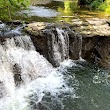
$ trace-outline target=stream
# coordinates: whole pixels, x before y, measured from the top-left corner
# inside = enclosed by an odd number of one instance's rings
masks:
[[[3,23],[0,28],[1,36],[4,35],[4,38],[1,38],[0,45],[0,110],[110,110],[110,70],[102,68],[95,64],[88,63],[88,62],[81,58],[78,60],[73,60],[69,59],[69,43],[68,36],[66,32],[57,28],[56,29],[58,37],[55,33],[52,33],[52,39],[49,43],[52,52],[52,56],[55,60],[60,66],[55,68],[44,56],[37,52],[33,43],[30,36],[22,32],[23,27],[11,28],[6,29],[6,25]],[[22,10],[16,13],[18,15],[12,15],[13,19],[23,20],[29,22],[35,21],[38,22],[56,22],[62,20],[69,22],[74,18],[85,16],[91,17],[98,16],[105,17],[95,12],[89,12],[84,10],[81,12],[75,8],[75,2],[70,1],[69,3],[73,5],[74,3],[74,7],[68,8],[66,4],[68,2],[61,0],[56,0],[52,1],[50,0],[46,3],[38,1],[33,0],[31,4],[33,4],[29,8],[29,10]],[[6,33],[1,32],[3,26]],[[7,16],[5,16],[4,21],[7,21]],[[1,21],[4,19],[0,17]],[[10,35],[11,37],[7,37],[7,35]],[[12,35],[8,34],[11,32]]]
[[[13,20],[19,20],[27,22],[57,22],[62,21],[62,20],[67,22],[71,22],[73,18],[82,18],[82,19],[86,17],[87,18],[91,18],[95,17],[104,18],[110,17],[110,16],[105,16],[107,15],[103,12],[97,11],[93,11],[86,9],[82,8],[79,8],[75,5],[77,5],[77,0],[71,1],[73,0],[41,0],[43,1],[39,0],[31,0],[31,4],[27,10],[11,9],[10,7],[10,11],[11,17]],[[9,15],[6,9],[2,9],[1,11],[0,9],[0,19],[5,22],[9,20],[9,16],[7,15]]]

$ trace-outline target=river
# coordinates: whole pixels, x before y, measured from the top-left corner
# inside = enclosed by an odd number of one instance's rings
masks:
[[[110,110],[110,70],[104,69],[99,67],[95,64],[88,63],[88,62],[82,59],[76,60],[72,60],[67,57],[66,60],[64,56],[64,53],[68,54],[68,47],[65,42],[63,30],[57,30],[59,36],[60,42],[53,42],[54,54],[55,58],[60,57],[57,54],[63,55],[63,61],[60,62],[60,66],[56,68],[51,65],[40,53],[36,51],[29,35],[21,36],[21,35],[10,38],[7,38],[1,42],[0,47],[0,105],[0,110]],[[30,6],[30,10],[24,10],[17,12],[17,16],[12,16],[13,20],[14,19],[24,20],[28,22],[36,21],[54,22],[62,20],[69,22],[74,18],[81,17],[90,17],[99,16],[99,14],[95,12],[90,12],[83,10],[81,13],[79,9],[78,12],[75,6],[70,8],[66,7],[67,2],[61,1],[50,1],[46,4],[38,2],[37,3],[33,1],[34,6]],[[70,6],[76,3],[74,2],[69,2]],[[54,37],[54,41],[58,41],[58,38]],[[60,43],[59,47],[55,48],[55,43],[58,47],[58,43]],[[62,53],[58,52],[58,50],[62,50]],[[6,19],[4,21],[8,20],[6,15],[5,17]],[[0,18],[2,20],[4,18]],[[58,48],[62,47],[62,49]],[[102,18],[101,14],[100,15]]]
[[[30,0],[31,4],[27,10],[19,10],[19,8],[17,9],[13,8],[11,9],[10,7],[10,11],[11,19],[14,20],[20,20],[28,22],[35,22],[33,21],[42,22],[58,22],[63,20],[67,22],[72,22],[70,21],[74,18],[91,18],[95,17],[104,18],[110,17],[104,12],[96,11],[89,10],[84,8],[78,8],[77,5],[77,0],[74,1],[70,0],[45,0],[47,1],[43,0],[44,1],[38,0]],[[8,11],[6,9],[2,9],[1,11],[0,9],[0,19],[5,22],[10,20],[9,17]]]

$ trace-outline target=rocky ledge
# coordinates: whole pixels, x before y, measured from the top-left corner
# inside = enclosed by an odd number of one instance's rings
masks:
[[[107,19],[91,18],[87,18],[89,19],[82,19],[84,20],[78,19],[73,19],[72,23],[73,29],[83,37],[82,44],[82,56],[83,58],[89,60],[87,61],[91,61],[99,64],[104,67],[109,68],[110,68],[110,21]]]
[[[72,25],[74,29],[84,37],[88,37],[99,36],[110,36],[110,23],[108,19],[104,19],[94,18],[89,18],[85,19],[81,20],[83,19],[73,19],[72,21]]]
[[[70,30],[70,26],[71,25],[62,23],[60,24],[52,23],[36,22],[37,23],[32,23],[27,25],[26,30],[31,36],[31,38],[35,46],[37,51],[45,57],[55,66],[59,66],[59,61],[56,61],[56,59],[62,61],[63,59],[54,58],[53,54],[54,52],[52,51],[57,51],[52,49],[52,48],[56,49],[51,45],[53,45],[52,43],[53,41],[56,46],[58,46],[55,44],[59,42],[51,38],[55,35],[57,40],[58,40],[58,33],[56,28],[58,28],[62,30],[66,33],[68,33],[68,34],[70,38],[71,39],[69,43],[70,43],[69,49],[67,50],[69,50],[70,58],[75,60],[79,59],[80,55],[81,47],[81,37],[78,33],[74,33],[76,32]],[[62,51],[59,46],[58,49],[60,51]],[[67,57],[66,55],[65,57]]]
[[[109,68],[110,68],[110,26],[109,26],[110,24],[108,20],[106,19],[93,18],[90,18],[86,19],[74,19],[72,20],[72,24],[61,23],[59,24],[51,23],[46,23],[40,22],[32,23],[27,25],[26,30],[29,34],[31,34],[32,39],[37,51],[38,51],[43,55],[44,55],[53,65],[52,60],[49,56],[48,42],[46,41],[48,40],[47,36],[49,36],[49,32],[47,31],[46,33],[46,30],[55,30],[56,27],[59,27],[67,31],[69,36],[69,52],[70,58],[76,60],[80,58],[78,57],[82,57],[82,58],[95,63],[99,64],[104,67]]]

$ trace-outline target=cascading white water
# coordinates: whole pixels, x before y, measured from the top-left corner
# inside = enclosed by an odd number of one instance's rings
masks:
[[[63,29],[56,28],[55,30],[50,32],[51,38],[49,36],[48,42],[50,53],[50,57],[52,57],[57,66],[63,61],[69,59],[69,37],[66,31],[62,30]]]
[[[59,41],[58,42],[62,45],[58,45],[61,46],[61,51],[60,49],[62,56],[61,54],[62,57],[63,62],[64,60],[69,58],[69,37],[67,33],[68,32],[63,31],[65,30],[61,30],[57,28],[56,28],[58,35]]]
[[[6,41],[2,42],[2,44],[0,46],[0,69],[1,67],[0,74],[0,79],[1,83],[5,86],[6,92],[8,94],[10,94],[11,91],[13,95],[13,92],[15,88],[15,83],[21,83],[21,82],[25,84],[38,77],[43,76],[46,74],[50,73],[51,69],[53,69],[52,65],[42,56],[38,53],[36,52],[34,47],[29,36],[22,36],[18,37],[12,38],[7,38]],[[41,69],[44,68],[46,69]]]
[[[80,47],[79,51],[80,49],[79,54],[79,61],[85,61],[82,57],[82,36],[79,37],[80,41],[80,46],[79,49]]]
[[[45,93],[49,93],[53,96],[66,92],[69,92],[70,90],[66,84],[65,82],[62,74],[54,68],[53,67],[44,57],[37,52],[36,52],[32,42],[29,36],[18,36],[20,37],[9,38],[5,38],[5,41],[2,41],[0,47],[0,89],[2,89],[0,99],[0,110],[34,110],[34,106],[30,103],[35,103],[33,104],[37,106],[40,102],[41,103],[43,96],[44,98]],[[63,36],[60,38],[63,44],[65,44],[65,46],[61,48],[65,48],[66,44],[64,43],[64,38],[62,38]],[[66,51],[63,51],[64,57],[67,55],[67,51],[69,51],[65,49]],[[61,36],[63,31],[62,31],[59,36]],[[57,29],[58,33],[60,30]],[[33,100],[33,96],[35,97]],[[36,108],[36,110],[40,110],[38,109]]]

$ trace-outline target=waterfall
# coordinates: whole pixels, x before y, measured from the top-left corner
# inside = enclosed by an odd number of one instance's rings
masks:
[[[67,59],[69,59],[69,37],[67,32],[61,29],[57,28],[56,28],[51,31],[49,33],[50,36],[48,38],[49,56],[51,60],[52,57],[52,62],[55,66],[59,66],[61,62]]]
[[[85,61],[82,57],[82,36],[80,36],[80,45],[79,49],[80,47],[79,52],[79,60],[81,61]]]
[[[79,49],[80,47],[79,52],[79,59],[77,60],[81,61],[85,61],[82,57],[82,44],[83,40],[82,42],[82,36],[79,37],[80,41],[79,39],[80,43]]]
[[[63,77],[63,74],[56,69],[41,55],[37,52],[36,53],[35,48],[32,42],[30,37],[26,35],[27,36],[18,36],[10,38],[0,38],[0,110],[35,110],[35,104],[37,108],[39,106],[38,105],[42,103],[42,100],[45,95],[49,93],[50,94],[55,97],[59,94],[64,93],[68,91],[71,91],[66,84]],[[55,38],[51,38],[53,39],[53,45],[52,45],[54,53],[53,54],[56,59],[59,57],[61,57],[57,60],[60,62],[66,59],[68,59],[68,38],[67,34],[65,34],[63,30],[56,29],[58,34],[57,39],[58,37],[58,43]],[[54,46],[58,46],[59,43],[60,47],[56,47]],[[44,106],[46,105],[41,104]]]
[[[51,64],[42,56],[37,52],[36,52],[32,42],[29,36],[18,36],[20,37],[5,38],[5,40],[3,41],[1,41],[0,48],[0,80],[1,84],[5,86],[6,91],[10,94],[11,91],[12,95],[15,88],[15,86],[19,86],[22,83],[26,84],[27,83],[34,79],[36,79],[38,77],[47,75],[51,70],[53,68]],[[43,69],[41,68],[45,68],[45,70]]]

